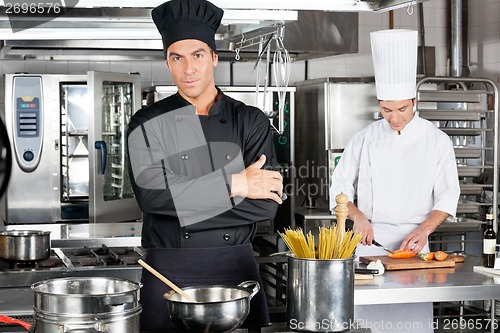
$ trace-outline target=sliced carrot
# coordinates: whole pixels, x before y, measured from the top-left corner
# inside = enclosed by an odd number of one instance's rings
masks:
[[[435,252],[429,252],[427,253],[420,253],[420,258],[426,261],[432,260],[435,259]]]
[[[437,251],[435,254],[435,259],[439,261],[441,261],[447,258],[448,254],[442,251]]]
[[[392,258],[400,259],[405,258],[410,258],[415,256],[417,254],[410,250],[395,250],[394,253],[389,253],[388,256]]]

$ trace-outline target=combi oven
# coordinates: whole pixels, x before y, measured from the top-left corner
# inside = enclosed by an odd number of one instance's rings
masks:
[[[14,74],[5,75],[5,119],[13,153],[12,175],[6,195],[6,224],[27,224],[82,220],[93,222],[109,222],[132,221],[140,219],[141,213],[134,197],[128,174],[126,154],[126,129],[131,115],[141,107],[140,75],[94,72],[88,72],[87,75],[42,75]]]

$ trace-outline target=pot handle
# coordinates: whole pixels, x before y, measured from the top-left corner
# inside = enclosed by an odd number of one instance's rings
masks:
[[[2,315],[0,315],[0,322],[10,324],[14,324],[22,326],[25,329],[29,332],[34,332],[33,327],[35,327],[31,324],[27,322],[22,321],[8,316]]]
[[[241,283],[238,286],[243,288],[250,289],[252,290],[249,296],[250,301],[259,291],[260,289],[260,286],[258,282],[253,280],[249,280]]]
[[[62,332],[67,333],[73,332],[74,333],[79,333],[83,332],[88,333],[106,333],[110,331],[110,325],[108,324],[104,324],[100,322],[95,323],[75,325],[68,324],[64,324],[62,328]]]

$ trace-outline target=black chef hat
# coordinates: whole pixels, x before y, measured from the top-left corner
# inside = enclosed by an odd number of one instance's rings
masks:
[[[152,17],[162,37],[165,52],[170,45],[180,40],[189,39],[196,39],[204,42],[210,46],[216,52],[215,37],[216,31],[220,25],[224,12],[222,9],[205,0],[171,0],[160,5],[152,10]]]

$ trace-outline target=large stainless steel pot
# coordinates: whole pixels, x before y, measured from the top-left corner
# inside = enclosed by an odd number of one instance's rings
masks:
[[[287,308],[288,326],[295,331],[318,332],[339,332],[348,331],[354,322],[354,258],[322,260],[316,259],[305,259],[288,256]]]
[[[167,296],[169,314],[172,321],[178,328],[185,332],[196,333],[214,333],[231,332],[235,330],[244,322],[248,315],[250,310],[250,301],[257,293],[260,289],[258,281],[245,281],[236,287],[220,286],[208,286],[183,288],[183,290],[197,301],[196,303],[186,301],[183,297],[176,293]]]
[[[6,231],[0,232],[0,259],[19,261],[30,261],[46,259],[50,254],[50,232],[46,231],[23,230],[21,231],[12,230],[10,231]]]
[[[34,315],[36,322],[36,333],[69,332],[75,333],[79,332],[128,333],[139,333],[140,329],[139,316],[142,310],[139,301],[139,292],[141,284],[130,281],[116,278],[94,277],[88,278],[79,277],[77,278],[63,278],[38,282],[32,285],[35,295]]]
[[[42,333],[140,333],[140,323],[139,316],[142,310],[139,301],[139,290],[142,284],[118,278],[92,277],[88,278],[80,277],[65,278],[55,279],[38,282],[32,285],[35,295],[34,317],[36,321],[34,325],[4,316],[0,316],[0,322],[22,325],[28,332]]]

